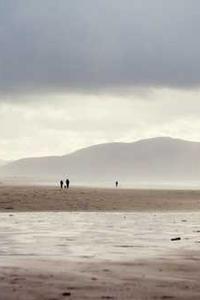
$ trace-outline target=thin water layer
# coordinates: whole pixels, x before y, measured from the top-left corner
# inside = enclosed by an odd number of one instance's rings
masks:
[[[108,260],[122,261],[148,257],[158,256],[167,251],[172,250],[192,250],[199,249],[200,245],[200,213],[122,213],[82,212],[78,213],[60,212],[48,212],[32,213],[2,213],[0,216],[0,256],[8,259],[12,257],[19,256],[24,257],[28,256],[39,257],[52,257],[71,260]],[[174,242],[171,239],[180,237],[182,239]]]

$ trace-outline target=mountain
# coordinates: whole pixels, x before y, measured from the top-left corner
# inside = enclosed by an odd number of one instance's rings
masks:
[[[0,159],[0,167],[6,165],[8,162]]]
[[[0,168],[0,173],[1,177],[22,177],[47,179],[52,178],[56,179],[70,177],[74,182],[81,183],[98,183],[112,182],[117,179],[126,183],[161,183],[200,182],[200,143],[187,141],[165,137],[148,139],[130,143],[113,143],[97,145],[82,149],[64,156],[58,156],[34,158],[27,158],[18,160],[10,163]]]

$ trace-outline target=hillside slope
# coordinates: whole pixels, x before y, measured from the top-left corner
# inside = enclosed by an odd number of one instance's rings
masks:
[[[68,176],[78,182],[89,182],[108,181],[117,179],[129,182],[135,181],[140,182],[163,182],[200,181],[200,143],[162,137],[144,140],[132,143],[117,143],[103,144],[89,147],[64,156],[60,156],[36,158],[27,158],[12,162],[0,168],[0,176],[25,177],[37,177],[44,178],[46,177],[59,178],[63,176]]]

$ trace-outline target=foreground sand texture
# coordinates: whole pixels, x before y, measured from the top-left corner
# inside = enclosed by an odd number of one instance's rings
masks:
[[[26,187],[14,186],[0,186],[0,211],[187,211],[200,210],[200,191],[164,190],[150,190],[106,189],[84,188],[72,188],[69,190],[61,190],[55,187],[44,187],[30,186]]]
[[[180,253],[168,258],[164,257],[154,261],[143,260],[132,263],[111,263],[98,263],[68,262],[56,261],[52,262],[43,260],[34,261],[28,260],[19,260],[15,263],[10,262],[10,266],[1,266],[0,297],[1,300],[54,300],[73,299],[77,300],[86,299],[102,299],[135,300],[159,299],[200,300],[200,286],[199,282],[200,270],[199,263],[200,257],[199,253],[187,253],[180,255]]]

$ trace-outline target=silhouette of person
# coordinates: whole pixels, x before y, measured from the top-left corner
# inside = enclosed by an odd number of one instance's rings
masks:
[[[117,188],[119,183],[118,182],[118,181],[115,182],[116,188]]]
[[[69,189],[70,184],[70,180],[68,179],[66,179],[66,188]]]
[[[63,180],[61,180],[60,183],[60,188],[63,189]]]

